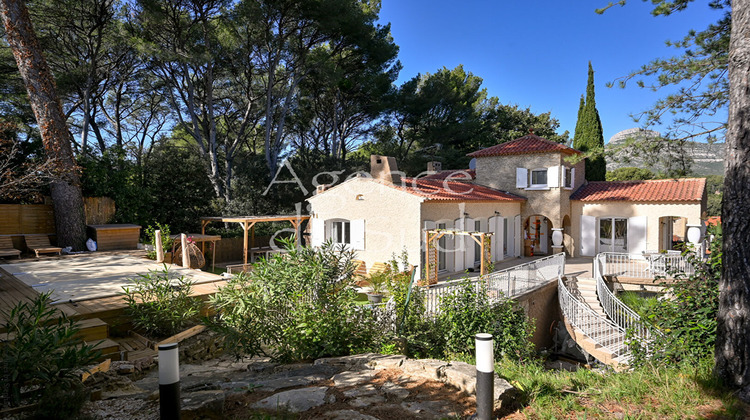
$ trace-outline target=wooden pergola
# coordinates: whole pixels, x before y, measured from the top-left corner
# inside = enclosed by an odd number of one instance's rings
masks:
[[[244,264],[247,264],[249,244],[254,245],[255,239],[254,228],[255,224],[263,222],[280,222],[287,221],[291,223],[296,233],[296,242],[299,247],[301,235],[300,228],[302,222],[310,219],[310,215],[271,215],[269,216],[217,217],[201,217],[202,234],[205,234],[205,230],[207,225],[212,222],[238,223],[242,226],[244,233],[243,251],[244,259]],[[250,234],[250,242],[247,235]]]
[[[473,232],[460,230],[442,229],[425,230],[427,248],[426,255],[426,279],[427,284],[436,284],[438,281],[438,250],[437,241],[445,235],[456,236],[470,236],[480,247],[481,256],[480,261],[480,276],[488,273],[491,260],[491,247],[492,233],[482,232]]]

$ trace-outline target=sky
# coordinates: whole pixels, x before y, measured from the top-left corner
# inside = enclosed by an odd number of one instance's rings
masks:
[[[625,89],[606,87],[607,82],[612,82],[654,59],[678,55],[681,51],[665,45],[665,40],[680,40],[692,29],[703,30],[722,15],[709,8],[706,2],[694,2],[684,11],[667,17],[650,15],[650,2],[631,0],[623,7],[613,7],[602,15],[595,14],[594,10],[607,4],[608,0],[551,1],[547,0],[382,0],[380,24],[390,23],[394,41],[400,47],[399,58],[403,66],[397,83],[401,83],[421,73],[433,73],[444,66],[451,69],[460,64],[468,71],[482,78],[489,95],[498,97],[501,103],[529,107],[536,113],[549,112],[561,122],[560,133],[569,130],[571,139],[574,132],[580,98],[586,89],[588,62],[592,63],[595,73],[596,102],[602,122],[605,142],[619,131],[640,126],[630,116],[648,108],[667,91],[653,92],[630,83]]]

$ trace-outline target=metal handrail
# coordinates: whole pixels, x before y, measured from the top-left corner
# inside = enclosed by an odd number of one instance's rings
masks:
[[[624,339],[626,330],[605,317],[601,316],[595,312],[587,305],[579,300],[570,292],[562,279],[562,276],[558,276],[558,293],[560,306],[564,316],[571,324],[579,329],[588,337],[596,343],[609,350],[614,354],[629,354],[629,347]]]
[[[640,342],[647,342],[651,337],[651,331],[644,323],[639,315],[615,296],[604,281],[603,274],[607,272],[606,268],[608,254],[603,253],[598,255],[594,258],[593,265],[593,272],[596,283],[596,288],[597,296],[602,307],[609,318],[620,327],[626,330],[631,329]]]
[[[538,259],[533,261],[483,275],[469,280],[475,287],[478,293],[484,285],[492,300],[516,296],[549,282],[560,273],[564,272],[565,262],[565,253],[559,253],[554,255]],[[437,313],[440,300],[444,296],[454,293],[467,280],[463,279],[450,281],[433,285],[421,287],[425,298],[426,313],[433,315]]]

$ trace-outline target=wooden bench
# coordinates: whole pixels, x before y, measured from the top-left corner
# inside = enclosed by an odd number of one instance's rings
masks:
[[[0,257],[5,256],[18,256],[19,260],[21,257],[21,251],[15,248],[12,242],[11,236],[0,236]]]
[[[48,235],[26,235],[24,236],[27,247],[35,252],[35,253],[38,258],[40,253],[56,253],[59,255],[61,255],[62,248],[51,246]]]

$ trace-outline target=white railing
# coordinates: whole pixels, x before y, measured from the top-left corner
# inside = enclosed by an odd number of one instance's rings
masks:
[[[629,348],[624,339],[626,330],[605,317],[601,316],[595,312],[585,303],[581,301],[571,294],[561,277],[558,280],[558,291],[560,307],[566,320],[579,329],[587,336],[596,343],[610,350],[615,356],[629,353]]]
[[[546,284],[564,272],[565,262],[565,253],[560,253],[506,269],[497,271],[469,280],[474,285],[476,293],[485,288],[491,299],[495,300],[504,297],[513,297],[519,295],[539,286]],[[456,280],[422,287],[425,299],[426,312],[430,315],[434,315],[439,312],[440,300],[445,296],[456,292],[466,280]]]
[[[671,272],[685,273],[687,275],[693,274],[694,270],[687,258],[678,253],[655,253],[648,252],[641,256],[633,255],[622,253],[604,253],[597,255],[597,259],[602,256],[602,262],[606,264],[606,271],[601,273],[604,275],[613,275],[623,277],[646,279],[653,279],[658,276],[667,278],[671,278]]]
[[[646,343],[650,340],[651,334],[650,330],[644,323],[638,314],[622,302],[614,295],[605,282],[603,276],[607,274],[610,267],[607,262],[608,258],[613,255],[605,253],[596,255],[593,261],[593,275],[596,282],[596,288],[597,296],[602,307],[607,315],[616,325],[625,330],[631,329],[635,335],[642,343]],[[619,257],[618,254],[613,257]]]

